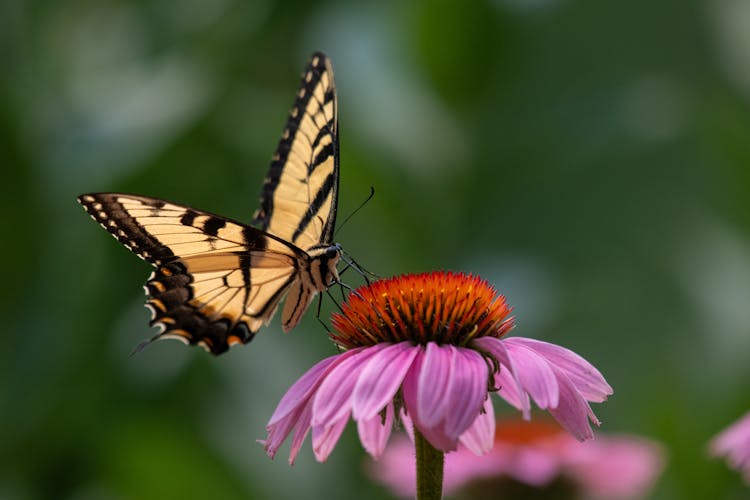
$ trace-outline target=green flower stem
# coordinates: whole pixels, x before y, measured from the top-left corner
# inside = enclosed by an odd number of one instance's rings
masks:
[[[421,434],[415,427],[414,433],[416,456],[417,490],[416,500],[440,500],[442,496],[444,457],[443,452],[434,448]]]

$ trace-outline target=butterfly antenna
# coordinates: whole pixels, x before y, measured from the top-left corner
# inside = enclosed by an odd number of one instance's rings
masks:
[[[352,217],[361,209],[374,197],[375,191],[374,187],[370,186],[370,194],[366,198],[353,212],[349,214],[339,226],[333,231],[336,236],[339,232]]]

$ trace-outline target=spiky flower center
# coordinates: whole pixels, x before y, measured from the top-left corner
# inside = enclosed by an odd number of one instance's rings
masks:
[[[342,313],[334,314],[332,321],[335,332],[330,335],[337,344],[346,349],[388,342],[412,341],[417,344],[432,342],[462,346],[474,338],[485,336],[500,337],[513,327],[513,318],[509,316],[511,309],[507,304],[504,296],[500,295],[483,279],[469,274],[449,272],[433,272],[411,275],[405,275],[378,281],[359,288],[351,293],[347,302],[342,305]]]

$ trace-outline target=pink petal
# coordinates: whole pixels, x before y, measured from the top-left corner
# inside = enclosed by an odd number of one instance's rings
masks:
[[[347,357],[356,354],[360,349],[354,349],[343,354],[335,355],[320,361],[299,378],[289,389],[282,398],[267,425],[270,426],[274,424],[296,409],[300,405],[305,404],[306,400],[317,386],[320,378],[333,363],[343,361]]]
[[[392,401],[415,357],[421,349],[408,342],[401,342],[382,349],[371,358],[360,375],[353,392],[352,409],[353,418],[358,421],[362,419],[370,419],[377,415],[388,403]]]
[[[259,440],[260,443],[264,445],[264,448],[270,458],[274,458],[278,449],[291,431],[296,423],[296,419],[286,418],[271,425],[266,425],[267,436],[265,440]],[[301,410],[297,410],[299,414]]]
[[[388,404],[385,408],[385,419],[379,413],[368,419],[359,419],[357,423],[360,440],[364,448],[373,458],[378,459],[382,454],[393,427],[394,413],[393,404]]]
[[[413,425],[417,408],[417,403],[418,383],[424,358],[424,351],[420,348],[404,378],[402,386],[402,395],[404,400],[404,404],[402,410],[402,420],[407,419]]]
[[[297,422],[290,447],[290,453],[288,461],[289,465],[293,465],[297,455],[310,429],[312,413],[312,401],[308,401],[297,419]]]
[[[598,498],[625,499],[645,497],[664,467],[664,451],[660,445],[649,440],[632,436],[606,436],[598,435],[595,440],[569,447],[566,459],[566,471],[581,485],[581,489],[587,492],[589,496]]]
[[[495,375],[495,387],[499,389],[498,394],[515,408],[524,412],[524,417],[530,410],[530,404],[528,396],[520,391],[519,385],[514,377],[507,368],[505,368]]]
[[[451,451],[455,449],[457,445],[457,439],[446,435],[443,424],[431,425],[424,425],[418,402],[420,396],[423,369],[424,360],[426,356],[424,352],[420,350],[405,377],[402,386],[402,391],[406,413],[413,424],[428,441],[435,447],[444,451]]]
[[[262,441],[266,452],[273,459],[279,448],[290,433],[294,430],[288,463],[293,464],[309,430],[311,422],[313,397],[320,382],[337,364],[356,354],[361,350],[356,349],[346,353],[327,358],[317,364],[307,372],[287,391],[266,427],[268,434],[267,439]]]
[[[560,393],[559,403],[557,407],[549,410],[550,414],[558,421],[558,423],[578,440],[582,441],[593,438],[593,432],[589,424],[589,417],[593,414],[588,404],[565,374],[556,370],[559,385]],[[598,426],[599,422],[594,418],[594,421]]]
[[[418,423],[420,422],[414,422],[416,427],[427,441],[434,447],[445,452],[455,451],[457,449],[458,439],[453,437],[446,432],[443,423],[432,426],[423,426]]]
[[[433,342],[429,342],[426,347],[422,368],[418,378],[417,409],[420,424],[428,427],[433,426],[444,420],[447,411],[449,411],[448,405],[449,399],[445,396],[451,393],[456,352],[456,348],[450,345],[440,346]]]
[[[321,426],[313,426],[312,431],[312,440],[313,450],[317,461],[322,462],[326,461],[339,439],[349,419],[349,414],[348,412],[339,419],[327,425]]]
[[[373,355],[382,350],[388,344],[377,344],[358,351],[355,355],[349,356],[330,370],[322,381],[313,398],[313,414],[312,423],[313,427],[327,425],[329,421],[339,420],[343,414],[348,414],[351,409],[350,403],[353,390],[359,375],[366,365],[366,361],[370,359]]]
[[[400,420],[403,428],[406,433],[411,441],[414,442],[414,428],[413,423],[409,416],[406,413],[403,407],[402,407],[399,413]]]
[[[748,413],[740,419],[724,430],[711,441],[710,446],[711,453],[715,456],[726,456],[727,460],[731,467],[738,470],[743,473],[743,477],[746,483],[750,485],[750,413]]]
[[[452,383],[450,387],[450,392],[441,396],[447,403],[446,407],[447,411],[445,421],[445,432],[455,439],[465,432],[478,416],[488,392],[487,386],[489,377],[487,365],[481,355],[473,350],[459,348],[455,350],[453,368],[451,375]]]
[[[264,450],[271,459],[274,459],[276,454],[286,438],[291,431],[295,422],[289,421],[283,426],[275,425],[267,428],[267,436],[265,440],[258,440],[258,442],[264,446]]]
[[[484,402],[483,409],[468,429],[459,437],[459,442],[469,450],[476,455],[482,455],[488,453],[492,448],[494,444],[495,424],[494,408],[489,397],[487,397]]]
[[[291,413],[288,414],[274,423],[266,426],[268,434],[266,440],[260,441],[269,457],[273,459],[281,445],[288,436],[290,432],[295,431],[291,448],[289,462],[292,465],[309,429],[311,413],[311,399],[307,398],[303,405],[293,409]]]
[[[581,356],[563,347],[553,344],[532,339],[519,337],[512,337],[503,340],[511,345],[523,345],[535,351],[547,359],[550,364],[563,371],[586,400],[593,402],[604,402],[608,396],[613,394],[613,390],[598,370]]]
[[[559,474],[561,466],[561,459],[557,454],[541,447],[529,446],[510,446],[503,444],[497,446],[493,452],[493,456],[503,453],[508,456],[505,473],[523,483],[540,488],[550,483]]]
[[[492,338],[476,339],[473,344],[488,351],[496,357],[503,367],[507,367],[518,383],[514,388],[508,375],[501,373],[496,376],[496,382],[502,384],[499,395],[524,412],[524,418],[528,418],[529,414],[524,397],[529,393],[541,408],[547,408],[563,427],[580,440],[592,438],[593,434],[589,422],[600,424],[586,400],[601,402],[613,391],[598,371],[580,356],[562,347],[536,340],[515,337],[500,340]],[[553,378],[549,378],[551,370]]]
[[[263,445],[268,456],[273,459],[281,445],[288,436],[291,431],[294,430],[294,435],[290,451],[289,464],[292,465],[308,431],[310,426],[311,404],[309,400],[306,405],[300,408],[295,409],[291,414],[274,424],[267,427],[268,435],[266,440],[258,441]]]
[[[444,482],[443,493],[447,496],[452,496],[457,493],[456,498],[471,498],[457,491],[462,486],[473,480],[496,477],[497,475],[497,463],[489,456],[478,457],[468,450],[460,447],[457,451],[449,453],[445,455],[444,475]],[[502,495],[498,492],[493,492],[491,488],[486,488],[477,496],[480,498],[511,498],[511,495]]]
[[[486,351],[493,355],[500,364],[500,371],[495,373],[495,386],[500,388],[498,395],[504,399],[514,407],[522,411],[524,419],[529,420],[531,407],[529,396],[523,389],[513,360],[507,350],[503,339],[499,339],[491,337],[482,337],[473,341],[472,345],[478,348]]]
[[[529,348],[507,342],[506,347],[509,357],[516,372],[521,386],[532,398],[540,409],[555,408],[558,403],[558,386],[556,377],[548,362]]]
[[[377,462],[369,462],[368,467],[369,474],[387,486],[395,495],[407,498],[414,498],[416,491],[416,466],[414,443],[403,436],[396,436],[386,449],[381,459]]]

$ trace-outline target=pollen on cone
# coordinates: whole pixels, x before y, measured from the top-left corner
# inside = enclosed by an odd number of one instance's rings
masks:
[[[342,305],[342,313],[334,314],[332,321],[335,332],[331,337],[336,343],[345,348],[351,348],[385,342],[411,341],[418,344],[431,342],[461,346],[475,338],[485,336],[500,337],[513,327],[513,317],[508,317],[511,311],[503,295],[498,295],[495,289],[481,278],[467,274],[441,271],[396,277],[378,281],[359,288],[351,293],[347,302]]]

